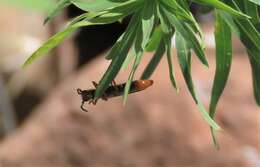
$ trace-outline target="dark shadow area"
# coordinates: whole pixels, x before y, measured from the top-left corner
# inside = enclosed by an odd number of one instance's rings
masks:
[[[28,117],[32,112],[33,111],[32,109],[36,106],[42,101],[42,97],[33,91],[31,90],[26,89],[14,99],[13,102],[15,108],[17,121],[18,125],[21,125]]]
[[[100,54],[112,46],[124,31],[126,29],[128,22],[128,18],[120,23],[119,22],[111,24],[98,26],[91,26],[80,29],[80,30],[75,39],[76,47],[78,51],[78,67],[82,66],[84,64],[96,56]],[[68,9],[68,17],[71,18],[79,15],[85,12],[81,10],[74,6],[70,6]]]

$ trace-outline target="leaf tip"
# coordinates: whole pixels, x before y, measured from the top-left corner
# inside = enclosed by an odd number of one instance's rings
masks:
[[[21,66],[22,69],[25,69],[30,63],[29,59],[27,59]]]
[[[257,99],[255,100],[258,107],[260,107],[260,99]]]
[[[214,120],[212,121],[214,122],[210,123],[211,128],[215,131],[223,132],[224,131]]]
[[[179,87],[175,86],[177,87],[175,88],[177,93],[179,94],[180,90]]]
[[[203,64],[208,68],[209,68],[209,64],[207,60],[205,60]]]
[[[215,130],[211,128],[212,142],[213,145],[216,150],[219,150],[220,148],[219,144],[217,139],[216,132]]]
[[[44,24],[45,26],[50,19],[50,17],[46,17],[43,22],[43,26]]]
[[[125,96],[123,96],[123,107],[125,107],[127,103],[127,97],[128,99],[127,95]]]

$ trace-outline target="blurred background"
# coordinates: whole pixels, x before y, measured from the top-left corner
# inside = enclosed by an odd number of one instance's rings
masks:
[[[96,106],[86,106],[90,112],[85,113],[80,110],[81,99],[76,92],[77,88],[86,89],[93,88],[90,81],[99,81],[109,64],[104,57],[111,46],[124,31],[128,23],[128,18],[122,22],[103,26],[93,26],[81,29],[46,56],[42,57],[23,70],[21,66],[28,56],[52,35],[63,27],[69,19],[83,12],[72,6],[58,16],[50,23],[44,26],[43,21],[47,11],[54,5],[52,0],[25,1],[13,0],[0,0],[0,167],[77,167],[135,167],[170,167],[174,166],[183,167],[207,167],[212,166],[235,167],[260,167],[260,109],[256,106],[253,97],[250,66],[244,49],[238,40],[234,37],[234,56],[231,73],[227,86],[218,106],[217,121],[224,130],[218,134],[220,145],[220,150],[215,150],[212,144],[208,125],[204,122],[187,90],[177,63],[175,63],[176,75],[179,82],[180,92],[178,93],[172,88],[169,80],[167,62],[163,59],[153,77],[154,85],[145,91],[130,95],[126,107],[122,106],[122,97],[111,99],[106,102],[100,100]],[[210,63],[210,69],[205,68],[195,58],[193,62],[193,77],[199,94],[206,106],[209,102],[215,67],[214,52],[214,18],[211,14],[201,15],[203,9],[193,4],[192,8],[203,29],[207,46],[206,52]],[[117,78],[117,83],[125,82],[130,69],[121,72]],[[143,67],[149,62],[152,53],[148,53],[144,56]],[[138,76],[144,70],[140,68]]]

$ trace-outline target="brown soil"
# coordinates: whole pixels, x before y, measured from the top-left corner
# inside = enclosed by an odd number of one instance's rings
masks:
[[[176,93],[172,88],[169,81],[167,64],[164,60],[157,71],[153,76],[154,85],[141,93],[130,95],[126,108],[122,107],[122,98],[111,99],[107,102],[101,101],[95,106],[87,106],[91,112],[87,113],[80,111],[80,99],[76,93],[76,88],[90,88],[92,80],[99,80],[108,64],[104,62],[103,57],[95,60],[55,89],[31,117],[26,124],[11,135],[0,145],[0,166],[7,167],[85,167],[165,167],[242,167],[254,166],[256,163],[247,153],[248,148],[260,151],[260,109],[255,105],[252,94],[250,69],[245,56],[235,56],[231,76],[227,87],[218,107],[217,121],[224,130],[218,134],[221,147],[219,151],[215,150],[211,143],[209,128],[202,118],[187,91],[179,70],[177,70],[176,74],[179,81],[180,93]],[[195,61],[193,67],[194,80],[203,101],[207,104],[214,73],[213,61],[209,59],[212,65],[209,70],[203,67],[199,62]],[[127,73],[121,73],[118,82],[125,80]],[[145,55],[147,59],[152,55]]]

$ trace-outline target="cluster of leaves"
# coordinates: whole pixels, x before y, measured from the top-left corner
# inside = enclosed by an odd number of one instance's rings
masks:
[[[72,20],[65,29],[57,33],[32,54],[30,58],[25,62],[24,67],[37,58],[45,54],[50,50],[58,45],[68,36],[80,27],[95,25],[107,24],[119,21],[128,16],[132,16],[127,29],[116,42],[105,59],[112,61],[110,65],[100,81],[95,93],[95,98],[99,99],[113,79],[114,79],[122,67],[126,66],[133,60],[133,66],[128,79],[125,89],[124,98],[124,102],[126,101],[130,84],[141,61],[144,52],[156,51],[141,77],[143,79],[148,79],[153,73],[165,53],[167,58],[169,67],[169,77],[174,88],[178,89],[174,74],[174,67],[172,61],[172,40],[174,36],[178,59],[186,84],[204,119],[210,125],[214,143],[218,145],[215,136],[215,131],[221,128],[215,123],[214,118],[217,104],[226,84],[231,66],[232,56],[232,32],[240,38],[247,50],[252,69],[254,92],[256,101],[260,106],[260,37],[259,33],[260,27],[258,7],[260,0],[192,0],[192,2],[211,7],[215,14],[216,69],[212,92],[210,107],[208,113],[197,94],[193,82],[191,72],[191,67],[192,51],[204,66],[209,66],[204,51],[203,34],[198,24],[189,10],[190,0],[60,0],[56,7],[50,13],[46,19],[45,23],[52,19],[59,11],[72,4],[87,12]]]

